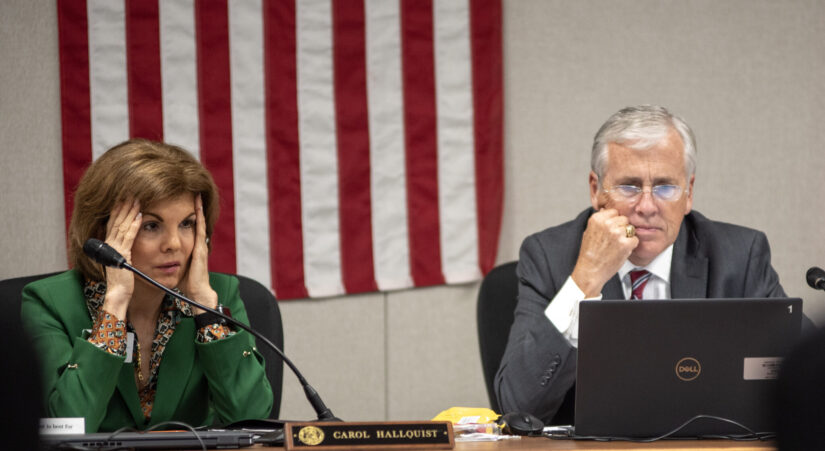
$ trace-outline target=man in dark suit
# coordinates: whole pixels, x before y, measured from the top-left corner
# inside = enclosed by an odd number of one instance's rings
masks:
[[[529,236],[522,244],[517,271],[520,282],[518,303],[506,350],[495,380],[496,393],[503,411],[528,412],[554,424],[571,424],[578,337],[578,303],[585,299],[648,299],[726,297],[780,297],[785,295],[770,261],[770,249],[765,235],[758,231],[710,220],[692,210],[695,166],[695,139],[688,125],[661,106],[626,107],[609,118],[596,135],[592,150],[589,180],[592,207],[584,211],[574,220]]]

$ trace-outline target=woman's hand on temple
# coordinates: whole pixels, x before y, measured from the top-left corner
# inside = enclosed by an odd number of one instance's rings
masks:
[[[106,226],[106,235],[105,242],[117,251],[131,264],[131,250],[136,236],[140,228],[142,217],[138,200],[130,198],[115,205],[110,213],[109,219]],[[118,317],[118,319],[125,320],[128,306],[134,290],[134,276],[129,270],[107,267],[105,271],[107,289],[103,309]]]
[[[194,301],[211,308],[216,308],[218,304],[218,298],[217,294],[211,287],[209,283],[209,277],[207,265],[209,252],[208,250],[206,232],[206,223],[201,195],[200,194],[195,197],[196,223],[196,229],[195,240],[187,275],[182,286],[188,296]],[[194,307],[194,313],[197,314],[203,313],[203,310]]]

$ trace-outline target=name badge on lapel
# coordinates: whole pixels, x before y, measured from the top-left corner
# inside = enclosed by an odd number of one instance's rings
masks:
[[[135,344],[135,336],[133,332],[127,332],[126,343],[126,356],[125,363],[131,363],[133,358],[133,352]]]

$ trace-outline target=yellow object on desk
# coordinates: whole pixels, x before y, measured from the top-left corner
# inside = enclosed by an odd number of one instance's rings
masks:
[[[458,407],[452,407],[441,412],[432,419],[432,421],[449,421],[455,424],[470,424],[475,423],[482,424],[495,422],[501,416],[488,408]]]

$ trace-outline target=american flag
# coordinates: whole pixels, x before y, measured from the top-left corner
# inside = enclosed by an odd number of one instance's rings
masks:
[[[58,0],[64,182],[67,219],[71,212],[73,192],[85,168],[106,149],[133,136],[179,144],[197,156],[212,173],[221,193],[221,215],[213,236],[209,270],[243,274],[270,286],[279,299],[328,296],[477,280],[494,265],[502,212],[503,148],[501,0]]]

